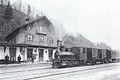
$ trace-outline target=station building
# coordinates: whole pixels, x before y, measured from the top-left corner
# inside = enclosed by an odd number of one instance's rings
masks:
[[[8,54],[11,60],[16,61],[17,61],[17,57],[20,55],[22,59],[22,61],[31,61],[33,56],[34,56],[36,62],[37,61],[51,61],[52,58],[54,58],[53,54],[54,55],[57,44],[57,39],[55,33],[53,24],[50,22],[46,16],[42,16],[33,20],[32,21],[27,18],[25,19],[26,23],[19,27],[14,30],[5,37],[6,42],[4,42],[0,43],[0,59],[4,59],[5,55]]]

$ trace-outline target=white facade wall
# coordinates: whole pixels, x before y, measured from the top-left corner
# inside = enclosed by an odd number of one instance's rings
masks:
[[[34,51],[35,47],[33,50],[33,54],[36,54],[36,59],[33,61],[39,61],[39,51],[37,47],[37,51],[35,53]]]
[[[5,54],[6,55],[7,53],[9,57],[10,56],[9,51],[9,47],[6,47]],[[4,49],[3,48],[3,50],[4,50]]]
[[[25,61],[27,61],[27,48],[25,48],[25,51],[23,59]]]
[[[0,46],[0,59],[5,59],[6,54],[8,54],[9,57],[9,47],[6,47],[5,53],[4,50],[4,46]]]
[[[20,52],[20,48],[16,47],[16,60],[17,62],[17,58],[20,54],[21,57]]]
[[[4,47],[2,46],[0,46],[0,59],[4,59],[5,58]]]
[[[44,49],[43,54],[43,61],[48,61],[49,60],[49,56],[48,49]]]
[[[20,47],[16,47],[16,62],[19,55],[21,56],[21,61],[27,61],[27,48],[29,47],[25,47],[24,49],[25,51],[23,55],[20,51]],[[6,47],[5,53],[4,50],[4,46],[0,46],[0,59],[4,59],[6,54],[8,54],[8,56],[10,56],[9,51],[9,47]],[[49,49],[47,48],[43,48],[44,52],[43,50],[43,61],[45,62],[49,61]],[[33,61],[39,61],[39,48],[37,48],[37,52],[36,53],[32,52],[34,53],[32,54],[36,54],[36,59]],[[53,52],[52,58],[54,59],[54,55],[56,51],[57,50],[53,49],[52,48]],[[34,52],[34,47],[33,50]]]

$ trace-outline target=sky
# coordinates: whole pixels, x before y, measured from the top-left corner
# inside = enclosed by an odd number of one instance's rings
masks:
[[[120,0],[21,0],[24,2],[29,4],[33,6],[44,13],[49,19],[52,19],[58,22],[63,25],[63,26],[67,32],[72,33],[74,34],[78,32],[82,34],[84,36],[91,41],[96,43],[97,42],[103,42],[110,46],[113,49],[120,49],[120,13]],[[12,0],[10,1],[14,1],[16,0]]]

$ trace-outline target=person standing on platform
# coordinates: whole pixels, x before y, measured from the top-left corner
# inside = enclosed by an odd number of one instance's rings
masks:
[[[32,56],[32,63],[34,63],[34,56]]]
[[[21,62],[21,56],[19,55],[17,59],[18,60],[18,64],[22,63]]]
[[[5,57],[5,65],[8,65],[9,63],[9,58],[8,53]]]

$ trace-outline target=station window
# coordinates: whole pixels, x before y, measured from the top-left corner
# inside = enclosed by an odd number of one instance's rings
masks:
[[[39,40],[40,42],[44,42],[45,38],[44,40],[44,37],[40,37]]]
[[[29,25],[28,28],[28,30],[31,30],[31,25]]]
[[[39,27],[39,31],[42,32],[44,32],[44,26],[40,25]]]
[[[33,41],[33,35],[28,34],[26,37],[26,40],[29,41]]]
[[[49,44],[53,44],[54,42],[55,41],[51,38],[47,38],[47,41]]]

